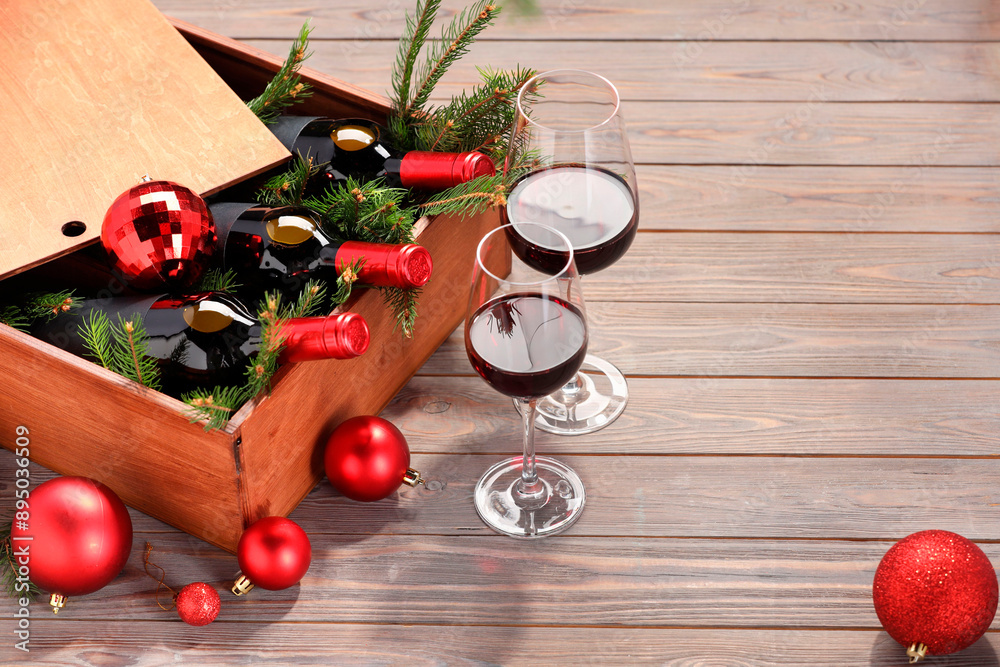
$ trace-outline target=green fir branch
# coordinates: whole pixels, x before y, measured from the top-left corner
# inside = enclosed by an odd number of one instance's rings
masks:
[[[19,580],[18,567],[14,554],[14,546],[11,538],[12,528],[12,520],[0,520],[0,572],[2,572],[3,587],[8,598],[17,598],[24,597],[33,601],[43,592],[30,580]]]
[[[507,185],[503,174],[497,174],[493,176],[481,176],[467,182],[459,184],[434,196],[427,201],[417,207],[425,215],[447,214],[462,217],[475,215],[495,206],[502,206],[506,204]]]
[[[336,282],[336,289],[329,297],[331,308],[338,306],[347,301],[352,292],[352,285],[356,281],[361,268],[364,263],[364,258],[358,260],[349,266],[344,268]]]
[[[406,289],[394,287],[380,287],[384,302],[395,314],[396,318],[394,329],[399,328],[405,337],[411,338],[417,315],[418,300],[421,292],[419,288]]]
[[[268,124],[274,123],[285,109],[311,96],[310,85],[300,79],[298,72],[302,64],[311,54],[307,52],[308,39],[312,29],[307,21],[301,28],[298,36],[290,48],[288,56],[278,71],[259,96],[247,102],[247,106],[256,114],[261,121]]]
[[[294,304],[289,304],[281,314],[279,318],[284,319],[307,317],[319,314],[322,310],[328,293],[326,285],[316,279],[307,281]]]
[[[205,421],[205,431],[224,429],[233,414],[238,410],[240,406],[252,397],[247,387],[223,387],[217,386],[211,389],[196,389],[182,395],[182,400],[188,407],[187,413],[191,423]]]
[[[403,123],[397,125],[391,121],[390,131],[398,129],[405,132],[406,125],[405,120],[407,107],[409,106],[413,72],[421,50],[422,50],[442,0],[418,0],[414,16],[406,12],[404,32],[399,41],[397,56],[392,73],[392,97],[394,113],[392,117]]]
[[[74,308],[78,308],[80,304],[74,294],[73,289],[56,292],[30,295],[27,299],[24,308],[24,315],[31,320],[40,319],[44,321],[51,320],[61,313],[67,312]]]
[[[291,160],[289,169],[285,172],[270,178],[265,183],[257,192],[258,203],[268,206],[294,206],[301,205],[306,188],[310,180],[319,170],[320,166],[313,165],[311,157],[299,155],[296,159]]]
[[[201,292],[218,291],[220,292],[233,293],[242,286],[238,281],[238,277],[235,271],[231,269],[223,270],[219,268],[212,268],[206,271],[196,288],[196,291]]]
[[[322,216],[324,230],[333,236],[347,240],[387,243],[412,243],[413,212],[401,206],[407,191],[403,189],[386,187],[382,178],[362,183],[350,177],[343,186],[328,189],[319,196],[305,200],[303,204]]]
[[[30,319],[25,316],[22,309],[12,304],[0,305],[0,323],[22,331],[27,331],[30,324]]]
[[[96,309],[83,316],[80,328],[80,334],[85,349],[102,367],[111,370],[112,366],[113,344],[110,319],[105,312]]]
[[[465,55],[479,33],[494,23],[500,11],[499,7],[490,0],[480,0],[464,10],[443,30],[440,41],[431,48],[426,60],[416,71],[417,86],[412,87],[412,94],[400,113],[404,118],[417,116],[429,99],[435,86],[452,64]]]

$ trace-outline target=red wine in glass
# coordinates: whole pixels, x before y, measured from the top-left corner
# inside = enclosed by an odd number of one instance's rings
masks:
[[[474,368],[489,384],[502,393],[516,398],[540,398],[553,392],[570,380],[581,366],[587,350],[587,328],[583,313],[574,305],[558,297],[535,293],[509,293],[483,304],[470,319],[465,334],[467,353]]]
[[[553,249],[560,244],[554,236],[535,226],[521,227],[516,223],[535,222],[550,226],[563,233],[573,245],[579,274],[594,273],[610,266],[623,256],[633,242],[638,226],[638,207],[632,192],[625,180],[607,169],[580,165],[561,165],[532,172],[515,183],[508,197],[507,206],[502,209],[505,224],[514,223],[506,232],[513,251],[522,261],[540,271],[553,274],[562,268],[566,261],[566,253]]]

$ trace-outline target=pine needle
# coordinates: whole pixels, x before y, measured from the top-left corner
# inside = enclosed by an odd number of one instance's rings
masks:
[[[290,168],[285,172],[271,178],[258,190],[257,197],[259,203],[268,206],[293,206],[302,204],[305,190],[310,180],[319,171],[320,165],[313,165],[311,157],[299,155],[296,159],[292,160]]]
[[[494,206],[505,206],[507,189],[502,173],[491,176],[482,176],[467,182],[460,184],[438,194],[419,206],[423,213],[428,215],[447,214],[463,217],[478,214]]]
[[[188,405],[188,415],[191,423],[204,421],[206,431],[223,429],[233,414],[238,410],[240,406],[252,397],[246,387],[221,387],[217,386],[212,389],[197,389],[182,395],[182,401]]]
[[[399,42],[397,57],[392,74],[393,96],[393,105],[397,118],[403,118],[410,101],[410,91],[413,72],[418,56],[424,45],[442,0],[419,0],[413,17],[407,12],[405,16],[405,28]]]
[[[417,315],[417,306],[421,290],[417,288],[405,289],[394,287],[380,287],[379,289],[387,306],[396,313],[396,322],[394,329],[399,328],[405,337],[411,338]]]
[[[113,345],[110,320],[105,312],[95,309],[83,317],[80,329],[80,334],[86,351],[103,367],[107,369],[112,369],[112,357]]]
[[[0,305],[0,323],[25,332],[29,329],[30,319],[24,314],[20,308],[12,304]]]
[[[233,293],[242,286],[238,281],[238,277],[235,271],[231,269],[224,270],[217,268],[210,268],[203,276],[201,280],[195,289],[198,292],[205,292],[216,291],[229,293]]]
[[[310,86],[297,74],[303,63],[311,54],[307,52],[308,39],[312,29],[307,21],[301,28],[298,36],[290,48],[289,54],[279,70],[268,84],[261,95],[247,102],[247,106],[256,114],[261,121],[267,124],[275,122],[283,110],[311,96]]]

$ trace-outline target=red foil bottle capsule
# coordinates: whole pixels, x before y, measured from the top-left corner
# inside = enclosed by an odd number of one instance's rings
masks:
[[[302,207],[266,207],[248,203],[225,202],[211,205],[211,210],[217,222],[218,251],[224,267],[235,270],[246,291],[256,296],[265,291],[278,289],[288,298],[294,298],[309,279],[335,280],[347,267],[362,262],[356,278],[361,284],[407,288],[421,287],[430,279],[433,267],[430,252],[417,244],[385,244],[333,239],[321,230],[320,222],[310,210]]]

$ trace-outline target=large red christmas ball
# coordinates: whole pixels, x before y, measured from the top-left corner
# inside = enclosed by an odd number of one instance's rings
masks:
[[[305,532],[292,520],[277,516],[261,518],[245,530],[237,546],[237,556],[240,570],[254,585],[267,590],[282,590],[300,582],[311,564],[311,544]]]
[[[876,571],[873,586],[873,599],[877,615],[886,632],[901,645],[925,644],[928,654],[944,655],[964,649],[979,639],[991,624],[998,605],[998,579],[990,561],[977,545],[960,535],[945,530],[928,530],[915,533],[899,541],[885,554]]]
[[[145,181],[131,188],[116,199],[106,213],[102,227],[101,239],[112,268],[125,283],[134,289],[174,291],[187,289],[196,284],[208,266],[216,247],[215,225],[205,202],[192,190],[171,181]]]
[[[379,500],[389,496],[399,488],[409,468],[410,454],[403,434],[389,421],[373,416],[358,416],[349,419],[340,424],[329,437],[325,452],[325,471],[332,485],[341,493],[351,499],[369,502]]]
[[[178,594],[175,599],[176,608],[180,617],[184,622],[194,626],[204,626],[214,621],[218,615],[221,607],[221,601],[216,589],[205,583],[197,582],[186,585]]]
[[[43,483],[30,492],[28,515],[24,522],[15,517],[11,533],[15,549],[27,544],[29,579],[49,593],[65,596],[89,594],[104,587],[118,575],[126,564],[132,545],[132,523],[127,509],[115,493],[102,483],[83,477],[58,477]]]

